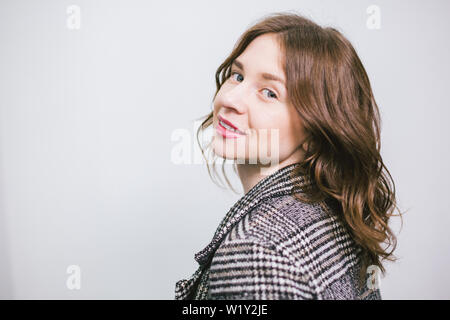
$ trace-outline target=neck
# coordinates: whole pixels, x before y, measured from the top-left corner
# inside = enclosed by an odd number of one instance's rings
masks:
[[[254,186],[265,177],[274,173],[280,169],[294,163],[298,163],[302,157],[298,158],[298,152],[295,157],[293,153],[291,156],[276,164],[263,165],[259,164],[236,164],[237,169],[239,177],[241,181],[245,194]]]

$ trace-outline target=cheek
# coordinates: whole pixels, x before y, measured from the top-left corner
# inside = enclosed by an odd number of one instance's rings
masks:
[[[217,120],[217,116],[219,112],[220,108],[219,106],[220,106],[219,100],[217,96],[215,100],[214,99],[213,108],[213,124],[215,125]]]
[[[214,118],[215,118],[221,108],[222,105],[224,105],[222,97],[224,93],[226,90],[225,85],[222,85],[221,89],[217,93],[213,102],[213,112]]]
[[[219,109],[219,102],[218,98],[220,98],[216,96],[216,98],[213,103],[213,110],[214,116],[218,114],[217,113]]]
[[[283,120],[283,125],[279,125],[279,131],[280,151],[289,152],[297,148],[300,144],[302,140],[302,131],[298,121],[297,123],[292,118],[288,118]]]
[[[258,104],[257,106],[256,103],[252,105],[257,107],[255,108],[250,108],[248,113],[249,121],[249,127],[256,130],[267,129],[267,130],[280,128],[282,126],[282,122],[279,118],[279,114],[268,112],[264,112],[264,108],[258,108]]]

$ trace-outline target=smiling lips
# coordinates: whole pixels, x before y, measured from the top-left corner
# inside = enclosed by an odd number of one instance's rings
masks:
[[[216,131],[220,134],[225,138],[237,138],[245,135],[245,133],[241,131],[229,121],[220,116],[218,116],[218,123],[216,129]]]

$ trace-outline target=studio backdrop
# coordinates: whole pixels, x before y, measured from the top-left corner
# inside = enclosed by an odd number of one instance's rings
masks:
[[[450,66],[450,2],[445,0],[421,1],[389,0],[303,1],[246,1],[42,0],[0,0],[0,298],[8,299],[174,299],[175,281],[190,275],[198,267],[193,255],[210,241],[218,224],[229,209],[243,194],[239,179],[229,170],[231,182],[241,194],[218,187],[210,178],[195,137],[200,118],[212,110],[212,100],[216,88],[215,71],[231,51],[242,32],[263,16],[275,12],[297,12],[323,26],[332,26],[344,34],[353,44],[367,71],[381,115],[381,154],[394,179],[400,209],[405,213],[402,226],[399,218],[393,218],[391,226],[398,236],[397,262],[386,262],[386,276],[379,281],[383,299],[450,299],[450,293],[450,210],[448,202],[450,187],[450,125],[450,104],[448,99]]]

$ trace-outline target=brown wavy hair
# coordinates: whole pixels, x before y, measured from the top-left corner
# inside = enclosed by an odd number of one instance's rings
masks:
[[[322,27],[295,12],[277,12],[264,17],[242,34],[230,54],[218,68],[215,75],[217,89],[213,101],[222,85],[230,76],[232,63],[256,37],[268,33],[275,34],[284,53],[284,68],[288,97],[299,113],[306,133],[305,156],[294,175],[304,175],[310,187],[303,191],[303,195],[295,194],[298,199],[310,203],[319,203],[325,208],[331,207],[335,209],[340,219],[362,251],[359,283],[361,287],[364,283],[368,266],[375,265],[385,274],[382,259],[393,261],[398,260],[392,253],[397,245],[397,238],[387,224],[396,207],[395,184],[380,155],[380,115],[367,74],[354,48],[341,32],[332,27]],[[197,140],[203,155],[206,159],[204,148],[199,140],[199,134],[213,124],[213,112],[209,112],[197,131]],[[227,177],[224,169],[225,161],[222,166],[222,172],[229,187],[234,190]],[[214,174],[218,177],[215,160],[212,163]],[[207,160],[208,174],[214,179]],[[388,244],[387,248],[381,247],[382,242]],[[210,150],[211,142],[205,147]],[[233,168],[236,173],[236,161]],[[392,250],[387,252],[390,245]]]

